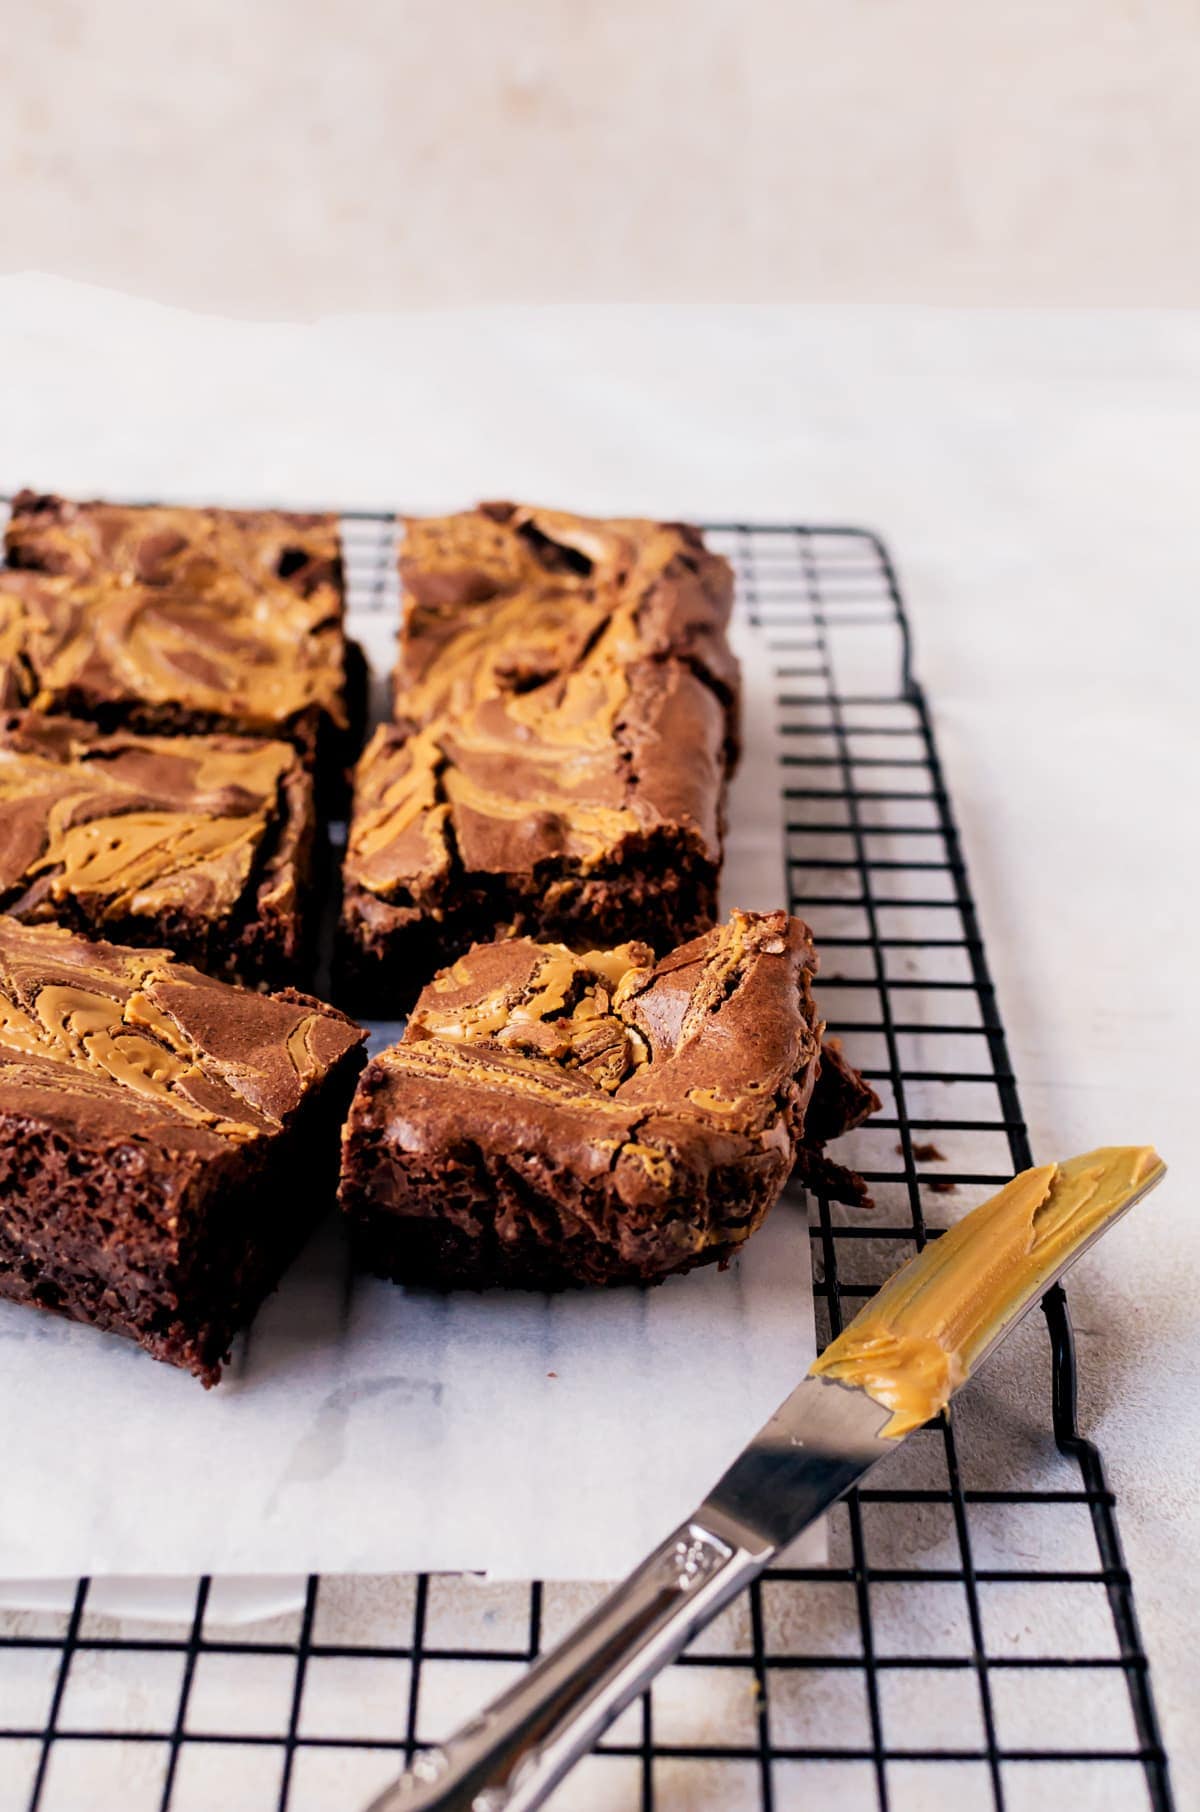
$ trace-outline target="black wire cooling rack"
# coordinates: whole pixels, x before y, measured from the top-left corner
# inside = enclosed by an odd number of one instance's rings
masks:
[[[1073,1342],[1065,1297],[1057,1287],[1046,1300],[1045,1328],[1027,1322],[956,1409],[907,1443],[871,1488],[852,1493],[830,1518],[830,1566],[773,1568],[622,1720],[553,1801],[560,1808],[784,1812],[826,1801],[855,1808],[1041,1808],[1058,1796],[1077,1806],[1170,1808],[1168,1778],[1112,1495],[1097,1450],[1076,1428]],[[891,559],[877,538],[856,529],[723,525],[709,533],[737,570],[739,631],[769,664],[779,734],[790,906],[812,924],[825,967],[819,992],[830,1025],[878,1087],[885,1107],[849,1151],[876,1197],[870,1210],[809,1201],[820,1341],[831,1338],[904,1257],[1033,1158],[925,698],[912,675],[908,627]],[[197,1580],[184,1622],[139,1624],[107,1615],[103,1585],[65,1587],[59,1608],[0,1614],[0,1807],[40,1812],[216,1812],[352,1812],[408,1760],[501,1687],[584,1608],[589,1589],[420,1577],[299,1581],[296,1606],[252,1626],[229,1621],[220,1580]],[[352,622],[386,667],[396,610],[390,517],[346,518]]]

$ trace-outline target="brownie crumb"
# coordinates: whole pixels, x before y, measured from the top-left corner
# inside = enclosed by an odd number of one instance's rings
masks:
[[[933,1142],[913,1142],[911,1148],[914,1159],[919,1162],[947,1161],[946,1157]],[[897,1155],[904,1156],[903,1143],[897,1142],[895,1149]]]

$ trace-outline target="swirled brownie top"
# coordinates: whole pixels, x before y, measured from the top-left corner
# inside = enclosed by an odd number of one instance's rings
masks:
[[[618,857],[625,843],[669,825],[713,861],[719,855],[719,806],[734,726],[737,668],[724,636],[732,596],[730,571],[689,526],[630,520],[596,521],[555,511],[496,504],[454,516],[408,522],[400,559],[406,611],[394,681],[395,728],[379,732],[361,766],[349,866],[355,881],[383,899],[432,897],[458,873],[519,875],[550,858],[590,867]]]
[[[337,517],[328,515],[173,506],[133,506],[85,502],[25,490],[16,495],[4,538],[8,565],[83,580],[107,575],[120,583],[173,586],[201,592],[223,577],[237,576],[256,589],[279,584],[305,597],[327,586],[336,594],[340,584],[341,566]]]
[[[164,950],[134,950],[84,939],[56,926],[25,926],[12,918],[0,917],[0,1107],[5,1115],[61,1126],[67,1133],[149,1141],[158,1148],[211,1155],[276,1132],[286,1125],[308,1091],[362,1039],[359,1029],[338,1011],[297,992],[265,995],[231,986],[171,960]]]
[[[560,747],[602,748],[608,741],[627,691],[627,669],[643,659],[682,659],[723,695],[734,690],[738,670],[724,638],[732,595],[728,563],[707,551],[699,531],[690,525],[638,519],[592,519],[561,511],[502,503],[440,518],[409,519],[399,561],[407,609],[394,683],[396,720],[418,726],[448,714],[459,719],[490,705],[484,716],[543,731]]]
[[[518,938],[475,947],[424,988],[402,1042],[371,1059],[361,1079],[343,1138],[340,1201],[361,1259],[386,1277],[447,1287],[511,1284],[526,1288],[650,1281],[701,1263],[728,1260],[768,1214],[792,1170],[820,1063],[820,1024],[809,985],[816,961],[805,925],[785,915],[734,912],[729,920],[659,959],[639,943],[579,953]]]
[[[76,720],[19,713],[0,720],[0,907],[21,916],[50,916],[72,904],[92,923],[184,910],[189,916],[221,919],[233,912],[274,844],[288,789],[306,798],[309,786],[294,748],[285,742],[225,736],[170,738],[104,733]]]
[[[656,1145],[656,1131],[670,1126],[668,1145],[677,1137],[772,1143],[798,1134],[819,1051],[820,1026],[808,987],[816,959],[805,926],[781,913],[758,915],[734,911],[728,921],[660,960],[640,943],[584,953],[519,938],[475,947],[426,987],[413,1010],[403,1041],[373,1061],[397,1076],[473,1089],[496,1088],[513,1100],[511,1111],[498,1106],[499,1121],[586,1107],[596,1140],[634,1141],[643,1167],[670,1166],[669,1151]]]
[[[319,720],[345,732],[348,716],[337,522],[333,517],[291,517],[280,513],[128,507],[75,503],[25,492],[18,496],[6,534],[7,567],[0,573],[0,701],[92,717],[107,727],[126,722],[149,730],[233,729],[314,743]]]

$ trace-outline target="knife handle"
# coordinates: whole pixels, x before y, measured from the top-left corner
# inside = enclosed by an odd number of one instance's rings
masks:
[[[682,1524],[559,1645],[540,1658],[525,1676],[442,1746],[420,1754],[401,1780],[373,1801],[366,1812],[532,1812],[662,1668],[678,1656],[693,1636],[762,1570],[769,1553],[751,1554],[694,1521]]]

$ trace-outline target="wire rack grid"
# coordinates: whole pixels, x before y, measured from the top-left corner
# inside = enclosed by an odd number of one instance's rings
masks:
[[[1027,1322],[955,1411],[923,1431],[830,1517],[830,1566],[772,1568],[619,1722],[553,1800],[557,1808],[783,1812],[829,1795],[847,1812],[955,1805],[1021,1812],[1065,1793],[1073,1805],[1170,1808],[1168,1777],[1112,1498],[1097,1449],[1076,1430],[1073,1346],[1065,1296],[1048,1296],[1044,1329]],[[984,947],[925,699],[913,677],[908,625],[890,556],[876,537],[857,529],[713,524],[709,540],[733,561],[742,633],[759,639],[770,662],[779,735],[790,907],[810,921],[824,960],[819,992],[829,1025],[873,1081],[885,1105],[848,1151],[876,1198],[861,1211],[809,1200],[820,1342],[832,1337],[901,1260],[1032,1158]],[[184,1622],[135,1624],[106,1612],[104,1582],[78,1581],[39,1611],[0,1614],[0,1811],[73,1812],[120,1805],[123,1812],[349,1812],[509,1680],[591,1602],[598,1588],[484,1583],[425,1575],[385,1579],[309,1578],[277,1618],[249,1626],[230,1621],[220,1580],[196,1580]],[[390,517],[345,518],[352,623],[379,673],[387,668],[397,609]]]

